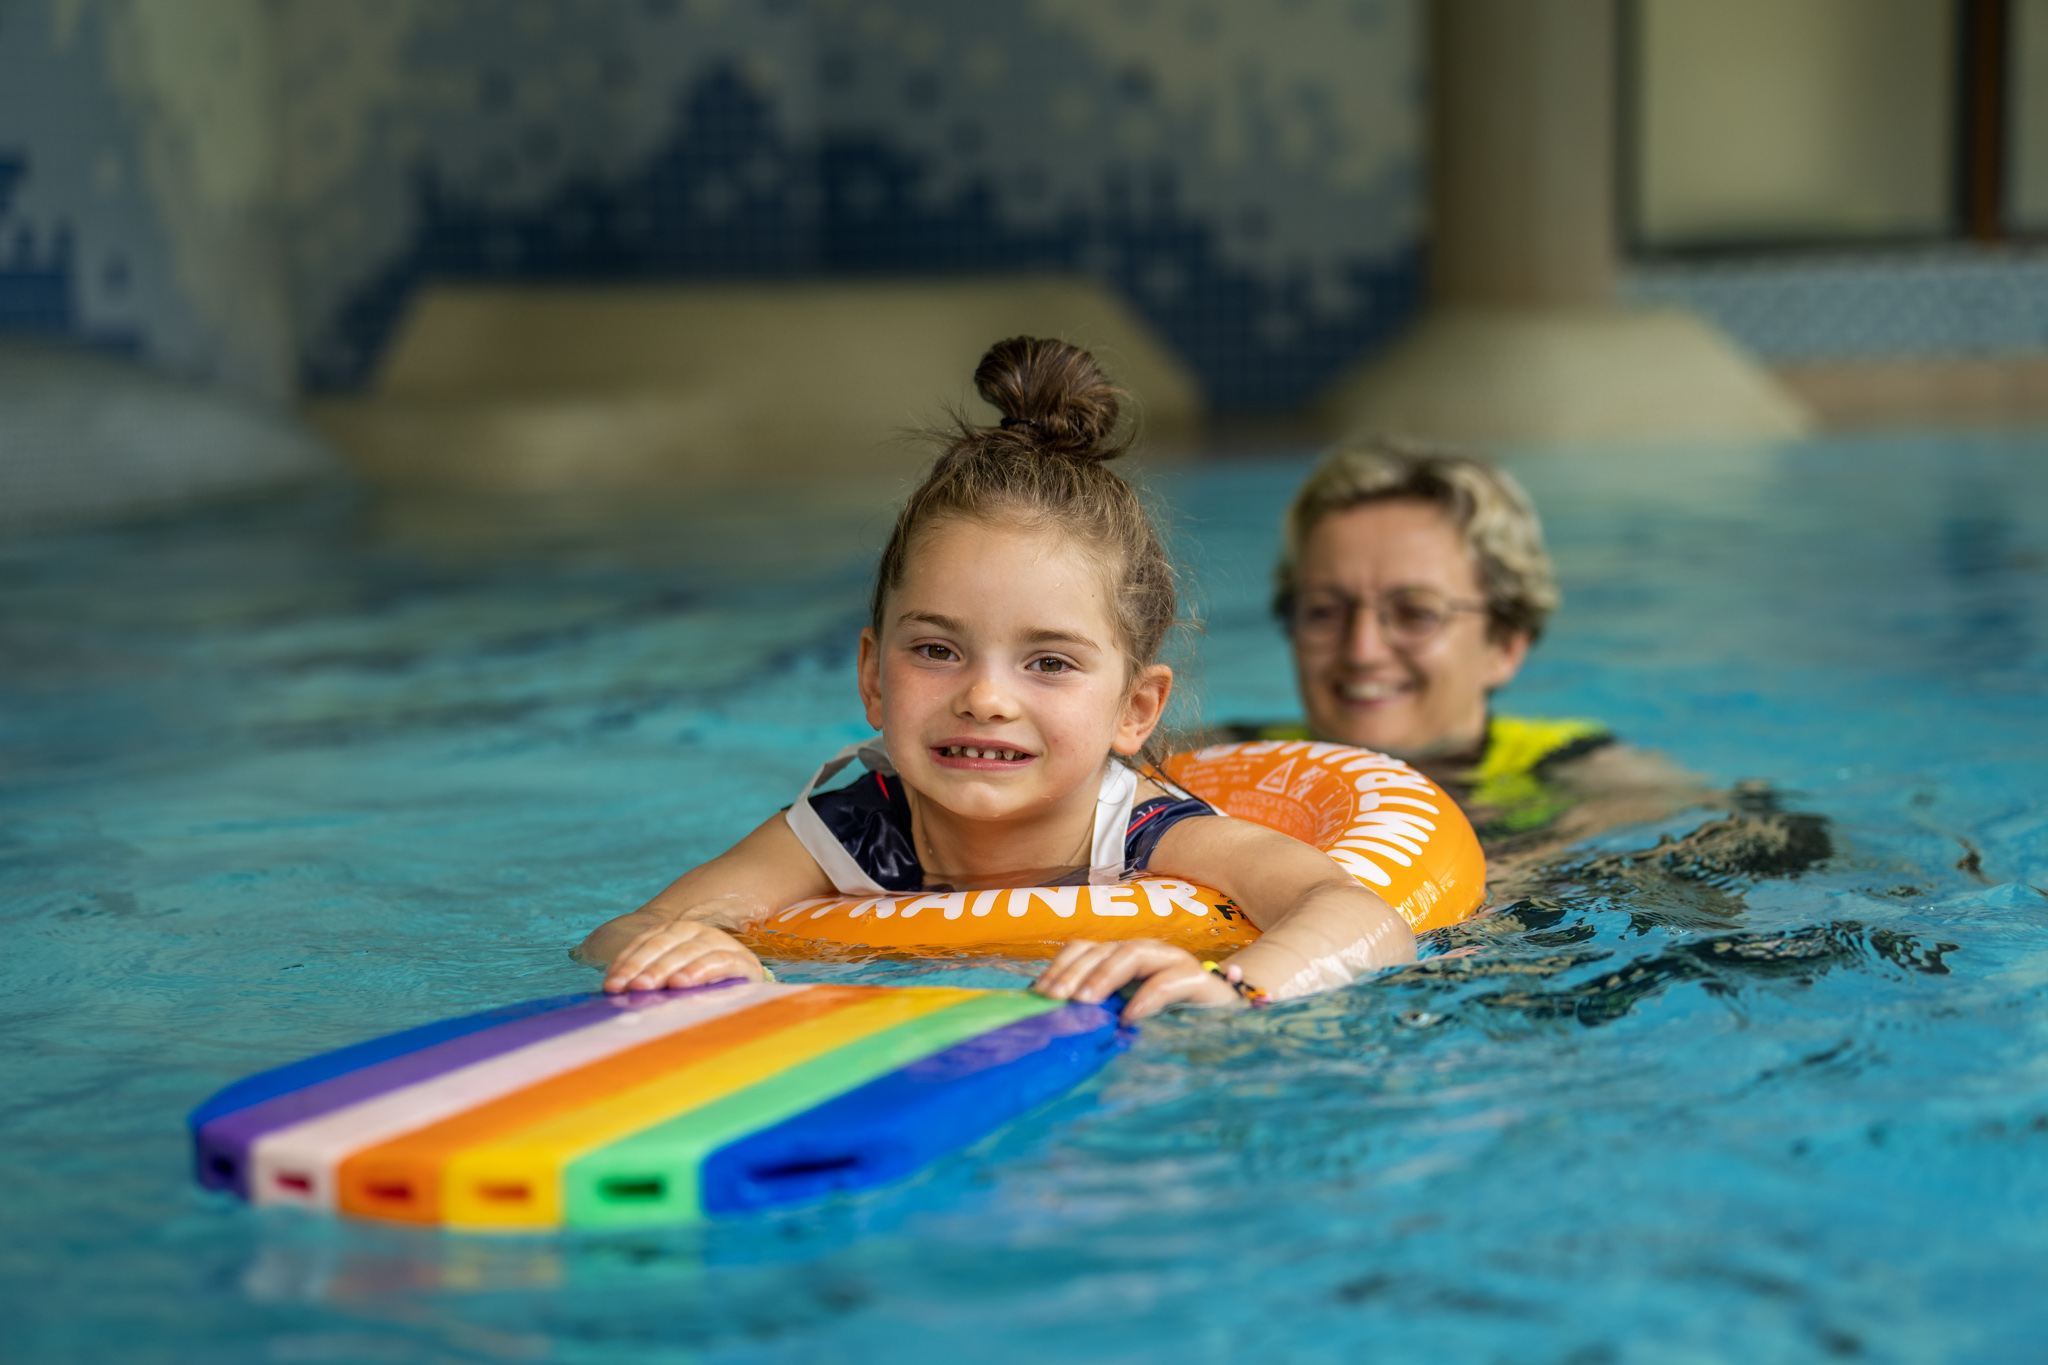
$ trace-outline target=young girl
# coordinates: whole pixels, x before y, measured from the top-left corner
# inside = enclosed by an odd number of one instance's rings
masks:
[[[881,558],[857,662],[866,720],[882,734],[859,751],[871,772],[840,790],[804,796],[715,859],[690,871],[642,908],[599,927],[582,946],[586,956],[609,964],[603,988],[616,992],[765,976],[760,960],[732,935],[801,899],[835,894],[1115,881],[1143,869],[1216,888],[1236,901],[1263,935],[1213,972],[1185,950],[1154,940],[1067,943],[1033,987],[1050,998],[1095,1002],[1142,978],[1124,1013],[1138,1019],[1178,1001],[1223,1005],[1299,995],[1346,983],[1358,972],[1414,959],[1413,935],[1400,915],[1319,851],[1268,828],[1231,818],[1136,771],[1170,698],[1172,670],[1155,659],[1177,611],[1172,568],[1133,490],[1102,464],[1126,448],[1111,441],[1121,397],[1085,351],[1054,341],[1018,337],[993,347],[976,370],[977,390],[1004,415],[998,427],[957,426],[925,482],[907,500]]]

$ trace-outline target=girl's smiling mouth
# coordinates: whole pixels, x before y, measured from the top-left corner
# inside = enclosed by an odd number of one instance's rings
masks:
[[[1013,769],[1031,761],[1036,756],[1027,751],[1010,746],[982,743],[953,742],[931,746],[930,750],[936,762],[946,767],[985,770]]]

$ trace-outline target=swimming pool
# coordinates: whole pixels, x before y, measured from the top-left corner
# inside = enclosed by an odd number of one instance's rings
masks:
[[[1516,921],[1463,932],[1478,954],[1253,1016],[1163,1019],[1092,1085],[904,1185],[776,1218],[654,1235],[494,1240],[254,1213],[189,1185],[181,1117],[216,1086],[278,1061],[470,1008],[589,986],[564,947],[786,801],[823,751],[860,732],[848,673],[879,505],[829,491],[706,500],[603,528],[545,512],[515,531],[376,510],[336,495],[0,547],[0,912],[8,929],[0,1123],[0,1311],[10,1359],[148,1362],[978,1360],[1356,1361],[2013,1360],[2037,1355],[2048,1313],[2048,871],[2048,435],[1972,435],[1524,458],[1515,464],[1546,513],[1569,601],[1506,704],[1515,711],[1594,715],[1718,780],[1769,779],[1786,807],[1831,820],[1835,857],[1793,878],[1694,868],[1619,881],[1583,864],[1701,824],[1701,813],[1599,839]],[[1305,460],[1275,458],[1162,473],[1208,624],[1195,672],[1210,716],[1287,715],[1291,684],[1263,603],[1274,524]],[[1013,980],[986,967],[925,972],[974,985]],[[915,968],[808,969],[898,980]]]

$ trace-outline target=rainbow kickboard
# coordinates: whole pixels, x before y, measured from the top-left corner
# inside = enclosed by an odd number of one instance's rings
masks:
[[[467,1229],[529,1230],[673,1223],[788,1205],[896,1179],[1078,1084],[1134,1036],[1109,1007],[1060,1003],[1015,991],[730,982],[684,990],[555,997],[426,1025],[268,1071],[223,1089],[189,1116],[198,1180],[259,1205],[287,1205]]]

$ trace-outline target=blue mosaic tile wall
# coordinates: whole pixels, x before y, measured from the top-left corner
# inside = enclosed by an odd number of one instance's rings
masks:
[[[1053,268],[1086,272],[1114,286],[1183,354],[1222,410],[1288,408],[1400,329],[1420,302],[1419,0],[1035,0],[1026,6],[962,5],[945,0],[486,0],[184,0],[173,9],[107,0],[0,0],[0,156],[13,206],[0,221],[0,328],[130,338],[148,355],[195,373],[245,372],[269,351],[301,387],[342,391],[366,382],[412,293],[427,279],[740,279]],[[223,47],[263,53],[265,110],[220,111],[256,90],[244,67],[216,62]],[[221,214],[222,184],[239,194],[234,224],[263,224],[268,241],[237,237]]]
[[[2008,354],[2048,349],[2048,251],[1955,247],[1642,266],[1624,275],[1624,294],[1635,303],[1684,307],[1712,320],[1755,354],[1777,363],[1887,358],[1901,359]]]
[[[1200,0],[1131,5],[960,6],[937,0],[812,0],[740,9],[658,2],[523,7],[520,29],[491,0],[449,0],[416,8],[405,31],[373,35],[384,83],[349,76],[366,41],[306,4],[284,3],[286,24],[329,32],[290,44],[288,81],[331,127],[376,119],[370,140],[292,204],[307,384],[345,390],[366,380],[413,290],[425,279],[759,278],[1056,268],[1088,272],[1118,288],[1186,358],[1221,410],[1289,408],[1395,333],[1419,305],[1418,18],[1414,0],[1269,0],[1222,7]],[[363,217],[351,234],[331,229],[337,205]]]
[[[1346,307],[1322,308],[1303,272],[1274,277],[1232,260],[1218,247],[1216,226],[1182,201],[1174,168],[1156,168],[1142,180],[1110,171],[1096,205],[1068,207],[1047,220],[1022,223],[1006,218],[994,186],[973,182],[935,194],[927,161],[872,133],[829,133],[807,148],[781,130],[770,102],[735,68],[707,73],[682,99],[675,134],[629,175],[606,181],[573,180],[532,206],[500,208],[450,187],[430,170],[416,180],[416,226],[406,247],[347,299],[307,371],[312,388],[346,389],[362,382],[417,284],[430,278],[722,278],[1058,269],[1092,272],[1121,290],[1197,371],[1212,403],[1224,411],[1287,408],[1304,400],[1340,368],[1391,336],[1419,307],[1420,261],[1414,248],[1329,262],[1348,293]]]
[[[34,223],[15,221],[11,216],[14,193],[29,169],[26,156],[0,153],[0,330],[67,335],[76,330],[72,304],[74,267],[71,235],[67,226],[58,226],[43,243]]]

